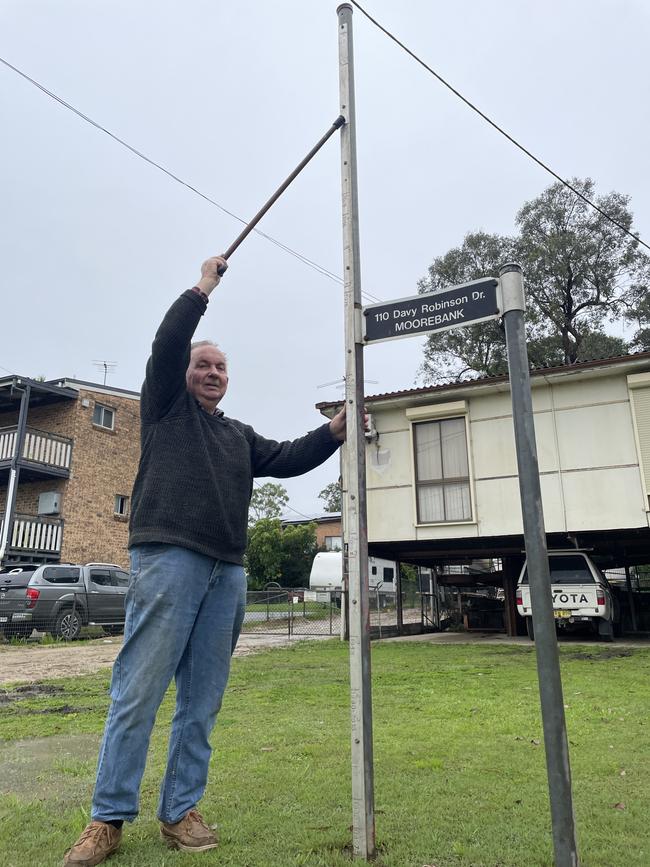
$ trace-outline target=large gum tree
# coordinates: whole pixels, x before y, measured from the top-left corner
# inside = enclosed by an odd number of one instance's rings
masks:
[[[533,366],[560,365],[642,349],[649,342],[650,306],[647,299],[650,280],[650,260],[635,237],[628,235],[559,181],[522,207],[516,217],[517,233],[510,237],[478,231],[467,234],[461,245],[434,259],[418,288],[422,294],[498,273],[499,267],[507,261],[518,261],[523,267],[528,307],[526,321],[529,357]],[[495,321],[428,336],[419,373],[425,383],[503,374],[507,371],[505,335],[500,321]],[[628,196],[615,192],[598,196],[592,179],[572,179],[572,186],[631,232],[633,220]],[[605,329],[621,331],[624,320],[637,322],[638,330],[631,343]]]

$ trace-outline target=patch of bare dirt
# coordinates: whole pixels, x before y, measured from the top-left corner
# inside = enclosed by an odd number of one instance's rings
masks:
[[[122,636],[107,638],[83,644],[72,643],[68,644],[36,645],[29,643],[21,646],[15,645],[6,645],[0,648],[0,684],[5,685],[15,683],[33,683],[38,681],[89,674],[112,666],[122,644]],[[285,636],[269,635],[241,635],[234,656],[244,656],[274,647],[288,646],[292,641]]]
[[[0,689],[0,705],[6,704],[13,701],[30,698],[55,695],[64,691],[62,687],[46,684],[41,684],[35,683],[16,687],[12,690]]]
[[[587,652],[577,652],[569,657],[573,659],[602,661],[610,659],[629,657],[633,655],[631,650],[604,650],[591,653]]]

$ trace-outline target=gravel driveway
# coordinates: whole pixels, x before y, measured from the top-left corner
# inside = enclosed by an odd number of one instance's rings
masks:
[[[9,684],[19,682],[31,682],[91,673],[111,666],[121,646],[121,636],[100,639],[84,644],[66,643],[43,645],[33,644],[0,646],[0,684]],[[236,658],[274,647],[288,646],[292,641],[286,636],[262,635],[241,635],[235,653]],[[314,638],[330,636],[301,636],[301,638]]]

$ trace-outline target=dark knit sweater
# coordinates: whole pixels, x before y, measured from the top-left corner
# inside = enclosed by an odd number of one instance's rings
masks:
[[[175,301],[163,319],[154,340],[141,395],[141,457],[132,497],[129,546],[145,543],[165,543],[177,545],[226,561],[241,564],[246,545],[248,508],[255,476],[289,477],[301,474],[319,465],[335,452],[339,444],[331,435],[327,423],[302,438],[281,443],[263,438],[248,425],[220,414],[210,415],[186,389],[185,375],[189,363],[191,339],[207,304],[197,293],[187,290]]]

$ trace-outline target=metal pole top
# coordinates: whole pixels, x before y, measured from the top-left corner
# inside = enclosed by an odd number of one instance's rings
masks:
[[[517,272],[522,273],[522,266],[516,262],[507,263],[502,266],[499,271],[499,277],[506,273],[513,272]]]
[[[502,303],[501,308],[503,314],[516,310],[521,311],[525,311],[525,297],[523,285],[522,267],[517,263],[505,263],[499,270],[499,277]]]
[[[352,12],[353,14],[353,6],[349,3],[343,3],[338,6],[336,11],[338,15],[339,14],[344,10],[349,10],[351,14]]]

